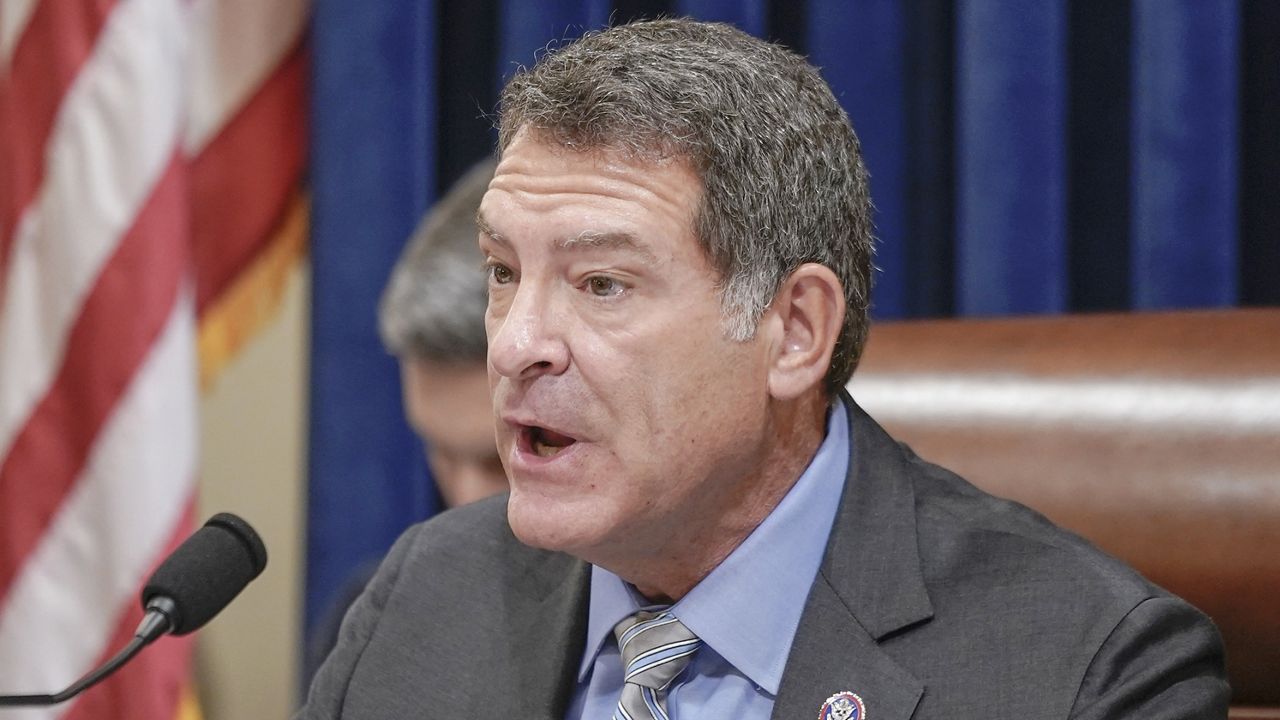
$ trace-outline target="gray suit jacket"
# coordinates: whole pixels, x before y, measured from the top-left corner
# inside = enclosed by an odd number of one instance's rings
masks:
[[[873,720],[944,718],[972,720],[1225,718],[1228,695],[1219,634],[1204,615],[1025,507],[987,495],[957,476],[914,456],[847,399],[854,459],[833,532],[794,639],[772,718],[813,719],[825,699],[842,690],[859,694]],[[344,622],[338,645],[317,675],[298,718],[370,720],[417,718],[463,719],[483,717],[562,718],[573,692],[584,643],[589,587],[588,565],[566,555],[529,549],[514,538],[505,520],[504,497],[445,513],[404,533]]]

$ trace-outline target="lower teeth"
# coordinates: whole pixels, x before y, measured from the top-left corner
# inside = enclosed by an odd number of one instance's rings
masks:
[[[541,457],[548,457],[555,454],[559,451],[559,448],[539,442],[535,442],[533,446],[536,454]]]

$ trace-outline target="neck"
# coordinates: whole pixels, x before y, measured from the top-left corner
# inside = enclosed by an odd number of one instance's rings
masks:
[[[680,599],[709,574],[755,530],[782,500],[812,461],[825,436],[826,418],[829,402],[824,394],[816,393],[793,402],[779,405],[759,438],[759,452],[753,456],[751,468],[743,471],[737,482],[727,487],[717,483],[705,483],[709,501],[698,506],[718,508],[712,517],[686,518],[670,527],[668,537],[659,539],[651,546],[659,549],[641,559],[614,564],[598,562],[632,584],[649,600],[659,603],[672,603]]]

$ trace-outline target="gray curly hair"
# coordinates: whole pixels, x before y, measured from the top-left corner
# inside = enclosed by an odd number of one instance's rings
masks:
[[[830,393],[843,386],[855,370],[866,338],[872,270],[873,236],[867,174],[851,122],[814,66],[788,50],[748,35],[728,25],[677,18],[630,23],[593,33],[548,52],[530,69],[521,69],[502,90],[499,107],[499,147],[505,149],[520,130],[528,128],[549,141],[576,150],[612,149],[647,159],[688,158],[705,188],[694,222],[696,235],[720,277],[726,334],[733,339],[748,340],[785,279],[803,263],[819,263],[831,269],[843,284],[847,310],[825,381]]]

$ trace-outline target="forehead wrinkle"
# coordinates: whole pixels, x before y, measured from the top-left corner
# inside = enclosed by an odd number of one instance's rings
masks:
[[[606,231],[584,230],[576,235],[558,240],[555,244],[556,249],[570,251],[592,249],[619,250],[629,252],[635,255],[648,265],[656,265],[659,259],[631,233],[620,231]],[[511,246],[510,241],[491,227],[484,217],[481,211],[477,211],[475,222],[480,232],[495,243],[507,247]]]
[[[559,158],[582,158],[590,167],[549,167],[544,163],[514,154],[505,156],[499,163],[490,187],[540,203],[561,201],[561,196],[577,197],[587,195],[630,203],[660,207],[673,216],[692,218],[691,208],[684,207],[684,198],[664,182],[655,182],[646,176],[654,172],[673,172],[690,175],[701,192],[701,181],[687,158],[670,158],[662,160],[644,160],[607,148],[584,151],[576,151],[553,144],[534,143],[533,147]]]

